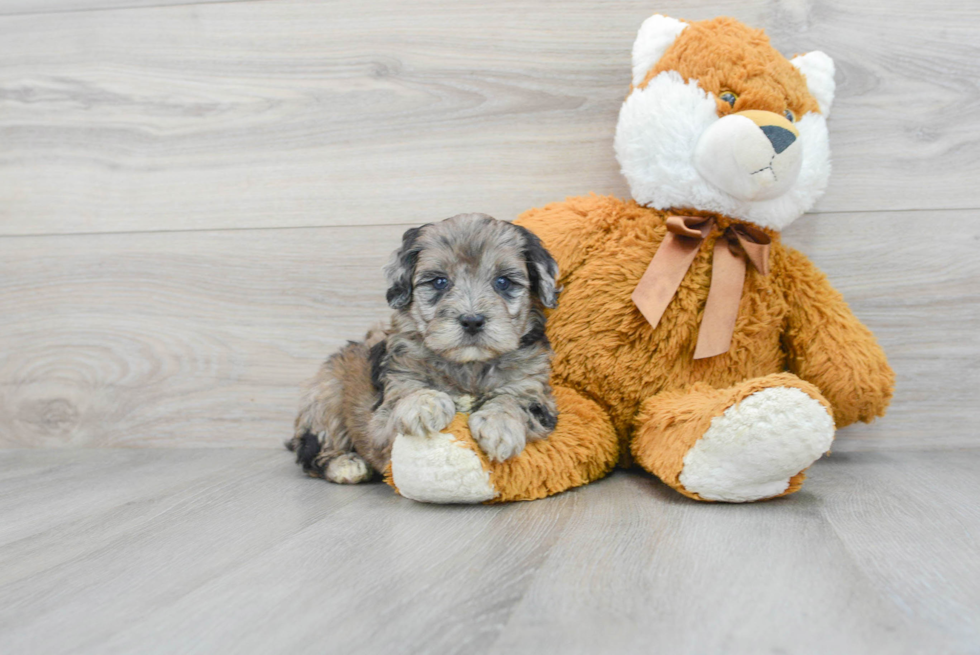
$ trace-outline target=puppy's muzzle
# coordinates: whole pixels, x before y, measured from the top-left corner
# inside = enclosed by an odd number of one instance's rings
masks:
[[[796,181],[802,165],[803,149],[796,126],[784,117],[772,112],[755,110],[747,110],[723,117],[709,127],[701,136],[696,147],[694,159],[695,166],[703,178],[723,191],[741,200],[752,201],[776,198],[788,191]]]
[[[469,314],[459,316],[458,320],[464,331],[471,336],[475,335],[482,331],[486,323],[486,319],[484,315],[480,314]]]

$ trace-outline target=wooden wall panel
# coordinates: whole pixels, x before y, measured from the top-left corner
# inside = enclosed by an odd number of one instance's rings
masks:
[[[186,2],[127,0],[0,1],[0,445],[276,446],[288,433],[299,385],[326,353],[386,314],[379,268],[405,226],[477,209],[507,219],[532,206],[591,190],[627,195],[610,147],[618,108],[628,85],[630,44],[638,26],[653,9],[647,2],[394,2]],[[785,234],[824,267],[887,348],[900,378],[895,404],[885,421],[844,431],[837,448],[954,447],[980,443],[975,427],[980,396],[980,257],[980,202],[976,81],[980,72],[974,41],[980,6],[971,0],[940,0],[924,12],[909,0],[895,2],[666,0],[655,10],[694,20],[727,13],[766,29],[786,53],[822,48],[838,60],[838,97],[831,121],[836,173],[817,211]]]
[[[214,3],[262,1],[261,0],[0,0],[0,16],[7,15],[41,14],[113,9],[135,9],[174,5],[210,4]]]
[[[315,372],[318,361],[346,339],[361,336],[370,323],[387,315],[379,266],[400,238],[401,227],[380,227],[106,235],[7,239],[0,241],[0,316],[0,341],[6,346],[0,357],[0,444],[22,446],[95,445],[185,446],[206,445],[273,446],[289,434],[300,382]]]
[[[725,13],[768,29],[777,45],[790,54],[819,47],[837,58],[839,92],[831,123],[836,171],[818,212],[980,207],[980,159],[975,154],[980,132],[976,79],[980,78],[975,39],[980,7],[974,0],[938,0],[927,9],[912,0],[886,2],[741,0],[570,2],[421,1],[423,2],[233,2],[0,17],[0,235],[218,228],[406,224],[465,211],[484,211],[508,220],[529,206],[588,191],[626,193],[611,147],[618,108],[628,87],[630,46],[639,24],[654,10],[695,20]],[[114,4],[92,0],[93,8]]]

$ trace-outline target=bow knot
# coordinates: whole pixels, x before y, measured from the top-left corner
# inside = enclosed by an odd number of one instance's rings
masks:
[[[727,227],[716,241],[713,254],[711,282],[693,359],[702,359],[725,353],[730,349],[748,261],[763,275],[768,275],[770,238],[763,230],[747,224],[735,224]],[[656,327],[698,252],[702,241],[710,234],[716,223],[714,218],[672,215],[667,217],[666,226],[668,232],[632,295],[633,301],[651,325]]]
[[[769,276],[769,248],[772,240],[764,231],[754,226],[743,224],[729,225],[724,235],[732,252],[735,256],[744,255],[763,276]]]

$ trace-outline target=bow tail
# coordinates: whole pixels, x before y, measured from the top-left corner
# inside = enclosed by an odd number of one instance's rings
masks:
[[[730,348],[743,289],[746,270],[746,258],[740,253],[733,252],[727,238],[719,238],[714,245],[711,280],[709,291],[698,333],[698,339],[694,354],[694,360],[709,358],[726,353]]]
[[[701,240],[668,232],[634,291],[631,298],[651,326],[657,327],[663,314],[677,290],[698,252]]]

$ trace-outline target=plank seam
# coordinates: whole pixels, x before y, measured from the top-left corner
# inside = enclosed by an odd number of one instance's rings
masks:
[[[419,224],[416,222],[393,222],[389,223],[372,223],[356,224],[352,223],[239,227],[158,229],[146,230],[120,230],[77,232],[64,232],[9,234],[0,234],[0,239],[91,236],[108,235],[133,235],[158,234],[238,232],[253,231],[333,229],[393,227],[409,227]],[[846,214],[884,214],[930,212],[949,213],[971,211],[980,211],[980,207],[967,207],[965,208],[922,208],[867,210],[846,210],[819,212],[809,212],[803,216],[830,216]]]

